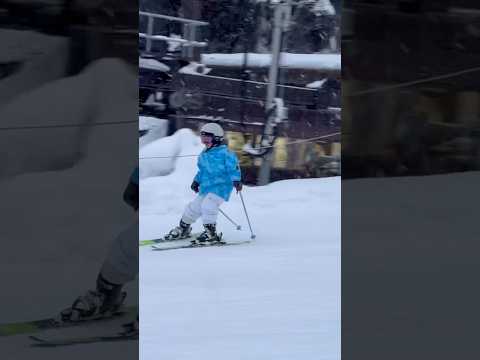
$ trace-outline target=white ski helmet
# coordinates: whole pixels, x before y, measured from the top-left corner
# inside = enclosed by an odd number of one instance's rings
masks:
[[[203,132],[213,134],[215,138],[221,139],[224,135],[224,131],[220,125],[216,123],[207,123],[201,127],[200,132],[201,133]]]

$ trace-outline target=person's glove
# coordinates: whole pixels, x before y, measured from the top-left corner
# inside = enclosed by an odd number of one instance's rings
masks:
[[[200,192],[199,191],[199,187],[201,185],[196,181],[193,181],[191,185],[191,189],[196,193]]]
[[[235,181],[234,180],[233,185],[237,191],[237,193],[242,190],[242,183],[239,181]]]

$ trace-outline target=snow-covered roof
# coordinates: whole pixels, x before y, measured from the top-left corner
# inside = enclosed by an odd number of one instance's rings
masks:
[[[308,88],[321,88],[326,81],[328,79],[321,79],[323,80],[318,80],[310,83],[305,86]]]
[[[330,0],[303,0],[297,1],[299,0],[295,1],[292,1],[292,4],[307,4],[312,5],[313,9],[314,12],[320,15],[335,15],[336,13],[335,9],[332,4]],[[280,3],[280,0],[254,0],[258,3],[263,3],[268,2],[271,4],[276,4]]]
[[[156,70],[164,72],[168,72],[171,68],[156,59],[152,59],[139,57],[139,67],[147,69]]]
[[[204,75],[208,74],[211,70],[211,69],[202,64],[197,63],[195,62],[191,62],[191,63],[181,68],[178,72],[183,74]]]
[[[302,54],[282,53],[280,59],[280,67],[294,69],[323,70],[341,70],[341,54]],[[208,66],[218,66],[241,67],[244,61],[244,53],[226,54],[211,53],[213,54],[202,54],[201,61]],[[270,54],[247,53],[247,67],[270,67],[272,55]]]

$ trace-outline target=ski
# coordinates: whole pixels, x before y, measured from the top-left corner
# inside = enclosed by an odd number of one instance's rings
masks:
[[[44,338],[36,336],[29,336],[30,339],[35,342],[30,346],[39,347],[54,347],[74,345],[83,344],[89,344],[101,342],[114,342],[132,340],[138,340],[138,332],[133,334],[117,334],[94,336],[74,336],[70,337],[48,338]]]
[[[184,237],[175,239],[162,238],[149,240],[141,240],[139,244],[141,245],[139,246],[153,245],[161,243],[167,243],[179,241],[188,239],[199,236],[201,234],[199,233],[191,233],[188,237]]]
[[[192,244],[176,246],[168,247],[162,247],[154,245],[151,246],[152,250],[157,251],[177,250],[180,249],[202,248],[217,247],[230,246],[246,244],[252,243],[252,241],[250,240],[244,240],[246,241],[230,242],[226,242],[224,241],[215,243],[207,244],[199,245],[201,244]]]
[[[93,323],[104,322],[122,317],[128,315],[135,314],[138,310],[138,306],[132,306],[130,307],[125,307],[120,310],[111,316],[88,319],[80,321],[72,321],[64,322],[60,321],[56,318],[48,318],[30,321],[0,324],[0,337],[31,333],[36,333],[44,330],[65,328],[77,326],[86,326]]]

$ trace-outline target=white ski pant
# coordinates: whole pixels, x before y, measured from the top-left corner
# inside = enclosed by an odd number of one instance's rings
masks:
[[[138,273],[139,263],[138,258],[139,254],[138,237],[138,222],[136,221],[131,224],[116,237],[111,245],[106,258],[101,268],[101,275],[108,281],[115,284],[124,284],[135,279]]]
[[[186,223],[191,224],[195,222],[199,217],[202,217],[203,224],[212,224],[216,223],[218,215],[220,205],[224,202],[223,198],[222,198],[217,195],[212,193],[209,193],[205,195],[199,195],[191,202],[187,206],[182,217],[182,221]]]

